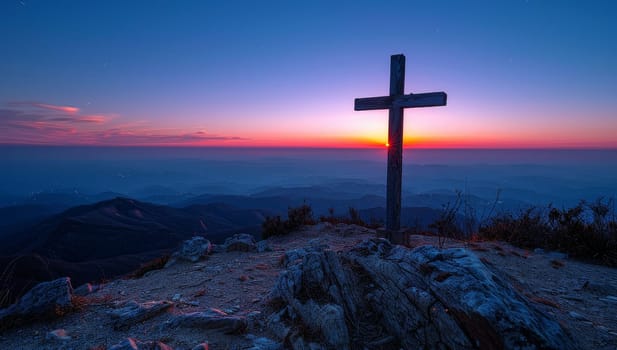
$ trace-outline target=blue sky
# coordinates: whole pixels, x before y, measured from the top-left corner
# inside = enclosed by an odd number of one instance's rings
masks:
[[[0,4],[0,77],[0,143],[136,145],[153,144],[268,146],[362,146],[383,144],[387,129],[387,111],[353,112],[353,98],[384,95],[388,92],[389,55],[400,53],[407,55],[406,92],[447,91],[448,107],[406,110],[405,145],[423,147],[617,147],[617,39],[617,3],[608,1],[259,1],[5,1]]]

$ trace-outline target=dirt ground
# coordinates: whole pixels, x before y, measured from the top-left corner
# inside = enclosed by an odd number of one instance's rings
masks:
[[[316,239],[336,250],[343,250],[375,235],[375,231],[356,226],[320,224],[307,227],[288,236],[270,238],[269,243],[272,248],[271,252],[238,252],[216,253],[198,263],[178,263],[168,268],[152,271],[138,279],[119,279],[103,285],[98,291],[80,299],[80,309],[54,321],[37,323],[0,333],[0,349],[103,349],[130,337],[143,341],[162,341],[176,349],[190,349],[201,342],[208,342],[211,349],[245,349],[251,346],[253,336],[275,338],[262,325],[268,307],[264,301],[283,267],[280,262],[285,251],[306,246],[310,240]],[[444,247],[466,247],[473,251],[498,274],[509,280],[517,290],[533,301],[540,310],[552,316],[588,349],[617,349],[617,277],[617,269],[583,263],[549,252],[534,252],[516,248],[501,242],[466,242],[447,240]],[[247,335],[225,335],[215,331],[191,329],[170,329],[164,325],[174,314],[205,310],[215,308],[232,315],[250,315],[254,322],[250,322]],[[170,311],[121,331],[114,331],[109,311],[127,301],[145,302],[159,300],[175,301],[175,305]],[[411,239],[411,246],[438,244],[437,237],[414,235]],[[47,332],[63,328],[72,339],[63,341],[46,339]]]

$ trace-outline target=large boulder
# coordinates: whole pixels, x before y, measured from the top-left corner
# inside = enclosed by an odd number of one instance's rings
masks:
[[[236,251],[249,252],[256,251],[257,249],[256,243],[255,239],[253,235],[244,233],[234,234],[233,236],[226,239],[224,245],[227,251]]]
[[[63,277],[52,281],[40,283],[33,288],[19,299],[16,303],[5,309],[0,310],[0,330],[20,325],[31,320],[38,320],[48,318],[52,318],[61,316],[72,309],[73,290],[69,277]]]
[[[201,236],[196,236],[191,239],[183,241],[181,246],[179,250],[173,253],[169,261],[167,262],[166,267],[168,267],[180,260],[192,262],[196,262],[205,257],[212,251],[212,245],[210,241],[205,238]]]
[[[308,348],[311,341],[318,341],[327,349],[377,349],[381,348],[430,349],[572,349],[576,347],[568,333],[556,322],[537,310],[533,304],[494,273],[467,249],[440,249],[430,246],[423,246],[411,250],[401,246],[393,246],[385,239],[373,239],[362,242],[352,249],[340,254],[328,249],[295,251],[271,293],[270,302],[277,308],[268,323],[274,333],[284,336],[294,349]]]

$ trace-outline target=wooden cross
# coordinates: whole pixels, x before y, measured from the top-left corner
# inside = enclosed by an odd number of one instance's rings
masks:
[[[405,244],[405,239],[400,233],[400,222],[402,175],[403,127],[403,108],[442,106],[446,105],[447,97],[446,92],[436,92],[404,95],[405,61],[405,55],[391,55],[390,84],[390,92],[389,96],[363,98],[356,98],[354,109],[358,111],[368,110],[389,109],[387,178],[386,211],[386,232],[389,239],[396,244]]]

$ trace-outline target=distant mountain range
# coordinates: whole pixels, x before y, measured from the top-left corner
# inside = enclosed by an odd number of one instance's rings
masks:
[[[210,194],[195,196],[187,194],[164,194],[166,199],[173,202],[166,205],[150,203],[120,196],[112,192],[90,195],[75,193],[50,193],[38,194],[16,205],[0,208],[0,290],[11,290],[13,298],[38,282],[68,275],[76,286],[89,281],[111,278],[131,272],[144,263],[170,252],[183,240],[196,235],[204,236],[217,244],[233,234],[243,232],[252,234],[259,239],[261,235],[261,224],[267,216],[286,216],[288,208],[306,203],[312,206],[316,218],[328,215],[332,209],[335,216],[346,216],[350,207],[357,209],[365,222],[383,222],[385,217],[385,198],[376,194],[354,195],[354,191],[338,190],[334,187],[305,187],[269,188],[249,196]],[[402,208],[402,226],[425,228],[439,217],[442,209],[434,208],[457,198],[450,194],[408,195],[403,200],[417,202],[422,206]],[[378,192],[382,188],[368,188],[367,193]]]
[[[223,203],[188,206],[184,208],[178,208],[141,202],[133,199],[119,197],[93,204],[74,207],[49,217],[17,232],[3,235],[0,239],[0,285],[0,290],[22,291],[41,281],[68,275],[76,285],[89,281],[114,277],[133,271],[143,263],[168,253],[182,241],[196,235],[204,236],[217,244],[234,233],[246,232],[259,235],[261,223],[270,212],[262,210],[239,209]],[[33,209],[32,217],[41,216],[45,210],[40,207],[21,206],[3,209],[5,214]],[[22,219],[26,219],[27,215],[21,213]]]

